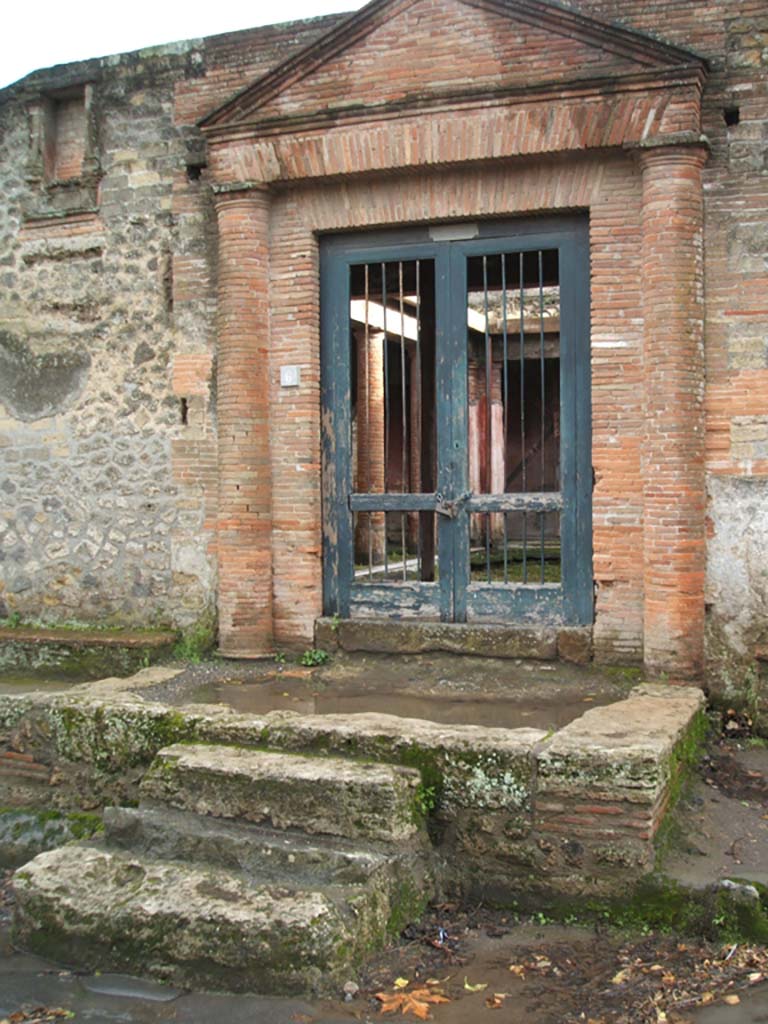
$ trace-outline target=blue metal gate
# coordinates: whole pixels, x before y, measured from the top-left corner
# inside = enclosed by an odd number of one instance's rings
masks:
[[[584,216],[503,223],[453,224],[413,230],[324,237],[321,243],[321,329],[323,424],[324,610],[342,617],[422,618],[427,620],[582,624],[592,622],[591,469],[588,222]]]

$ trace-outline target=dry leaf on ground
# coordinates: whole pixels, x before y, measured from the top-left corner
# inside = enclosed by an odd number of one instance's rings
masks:
[[[485,1004],[488,1009],[499,1009],[504,1005],[504,1001],[506,998],[507,993],[494,993],[493,995],[486,997]]]
[[[477,992],[484,991],[488,987],[486,983],[481,983],[473,984],[469,982],[465,975],[464,984],[464,989],[469,992]]]
[[[451,1002],[450,999],[439,992],[428,988],[414,989],[409,992],[403,990],[392,993],[376,992],[376,998],[381,1004],[381,1013],[394,1013],[399,1012],[404,1015],[411,1013],[419,1019],[424,1020],[430,1019],[429,1005]]]

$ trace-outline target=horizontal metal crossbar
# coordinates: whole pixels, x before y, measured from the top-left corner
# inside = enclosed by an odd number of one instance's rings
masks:
[[[515,493],[474,495],[468,499],[466,506],[469,512],[513,512],[517,511],[538,512],[560,511],[563,507],[562,493],[556,492],[531,492],[529,493]]]
[[[465,501],[464,506],[469,512],[550,512],[563,510],[563,501],[561,492],[533,492],[521,493],[472,495]],[[349,507],[354,512],[402,512],[437,511],[443,499],[439,493],[423,494],[407,494],[397,493],[352,493],[349,497]]]

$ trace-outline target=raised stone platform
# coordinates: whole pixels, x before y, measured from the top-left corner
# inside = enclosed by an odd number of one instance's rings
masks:
[[[107,630],[19,626],[17,627],[0,627],[0,644],[13,643],[38,646],[49,644],[78,648],[120,647],[150,649],[162,648],[173,644],[178,638],[178,633],[168,630]]]
[[[69,672],[82,678],[95,678],[99,675],[134,672],[143,664],[148,664],[169,654],[178,639],[178,634],[170,630],[112,630],[18,626],[14,627],[0,627],[0,669],[31,670],[54,666],[59,674],[65,675]]]
[[[17,782],[0,775],[0,803],[71,808],[122,805],[106,812],[106,846],[71,847],[33,862],[19,874],[19,942],[50,955],[54,934],[60,954],[82,955],[86,965],[141,970],[184,982],[199,949],[174,938],[165,883],[178,885],[178,928],[195,929],[209,884],[214,897],[213,915],[228,936],[239,920],[253,957],[265,942],[264,974],[254,967],[246,984],[268,990],[312,989],[361,955],[360,941],[349,939],[348,917],[355,914],[368,951],[433,895],[458,895],[519,905],[623,897],[654,868],[654,838],[705,729],[703,693],[691,687],[640,686],[624,700],[591,709],[557,732],[450,725],[380,714],[303,715],[282,711],[247,716],[219,706],[193,705],[173,708],[143,699],[127,687],[110,700],[98,686],[59,696],[0,697],[0,745],[41,767],[44,778]],[[283,920],[277,893],[305,894],[319,921],[318,959],[310,957],[311,937],[299,938],[281,973],[276,964],[279,928],[267,941],[268,924],[257,913],[266,886],[277,923]],[[120,878],[127,887],[121,928],[129,938],[102,950],[94,937],[105,925],[110,893]],[[201,968],[196,982],[232,988],[241,961],[225,952]],[[92,876],[105,873],[104,903],[88,900],[95,882],[79,882],[76,865],[85,848]],[[326,955],[326,924],[346,960]],[[167,932],[155,942],[149,916]],[[131,952],[148,944],[152,956]]]

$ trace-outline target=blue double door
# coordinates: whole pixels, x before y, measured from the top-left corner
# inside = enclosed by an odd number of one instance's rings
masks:
[[[323,455],[323,577],[325,613],[336,616],[538,624],[592,622],[591,470],[588,221],[584,216],[516,222],[457,223],[402,231],[329,236],[321,240],[321,327]]]

